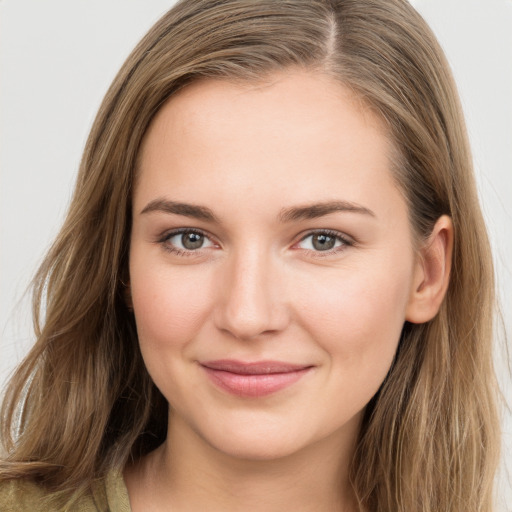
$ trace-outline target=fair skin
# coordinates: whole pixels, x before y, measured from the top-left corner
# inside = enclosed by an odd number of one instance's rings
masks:
[[[323,75],[289,70],[256,84],[207,79],[187,87],[165,104],[151,124],[141,149],[139,173],[133,196],[133,225],[130,252],[130,291],[142,353],[150,375],[170,404],[168,439],[161,447],[124,471],[133,511],[277,512],[285,508],[299,512],[356,511],[347,473],[365,406],[379,388],[392,363],[404,321],[426,322],[436,314],[447,287],[451,254],[452,227],[448,217],[440,217],[428,242],[415,248],[405,202],[390,172],[391,144],[382,123],[339,83]],[[245,363],[268,361],[297,365],[297,378],[282,386],[266,388],[261,376],[240,376],[206,367],[209,362],[227,360]]]

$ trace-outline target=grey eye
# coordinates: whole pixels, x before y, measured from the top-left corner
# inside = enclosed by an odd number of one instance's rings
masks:
[[[188,250],[192,250],[196,249],[201,248],[204,242],[204,235],[197,233],[191,232],[181,234],[181,242],[183,247]]]
[[[332,236],[324,234],[316,234],[312,236],[312,244],[315,249],[319,251],[329,250],[334,248],[336,242],[336,238]]]
[[[298,244],[300,248],[312,251],[323,252],[338,248],[344,245],[351,245],[341,237],[327,232],[318,232],[316,233],[312,233],[301,240]]]
[[[166,246],[169,246],[179,250],[190,251],[211,247],[214,245],[208,237],[200,232],[184,230],[167,236],[164,241]]]

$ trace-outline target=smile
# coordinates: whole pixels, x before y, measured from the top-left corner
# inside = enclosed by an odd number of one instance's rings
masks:
[[[231,394],[242,397],[261,397],[275,393],[295,383],[311,370],[314,366],[297,365],[275,361],[264,361],[252,363],[246,363],[230,360],[201,362],[202,367],[212,382],[219,388]]]

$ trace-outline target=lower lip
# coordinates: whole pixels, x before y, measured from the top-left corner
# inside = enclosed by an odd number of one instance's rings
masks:
[[[284,373],[249,375],[243,375],[225,371],[211,369],[203,366],[203,368],[209,377],[216,386],[229,393],[241,397],[263,397],[277,392],[292,385],[303,377],[311,368],[305,368],[300,370]]]

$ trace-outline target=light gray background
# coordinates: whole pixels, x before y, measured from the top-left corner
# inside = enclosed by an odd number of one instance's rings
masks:
[[[134,45],[146,31],[174,2],[168,0],[0,0],[0,383],[0,387],[32,342],[29,300],[23,293],[43,254],[56,234],[65,213],[85,139],[103,95],[118,69]],[[505,326],[510,339],[512,328],[512,0],[414,0],[414,4],[431,25],[444,47],[458,82],[471,138],[481,199],[494,246],[497,275]],[[512,512],[511,477],[503,470],[498,484],[499,512]],[[512,390],[505,363],[504,335],[498,340],[497,365],[504,392],[510,401]],[[510,413],[505,413],[504,423],[507,467],[512,470],[512,422]]]

